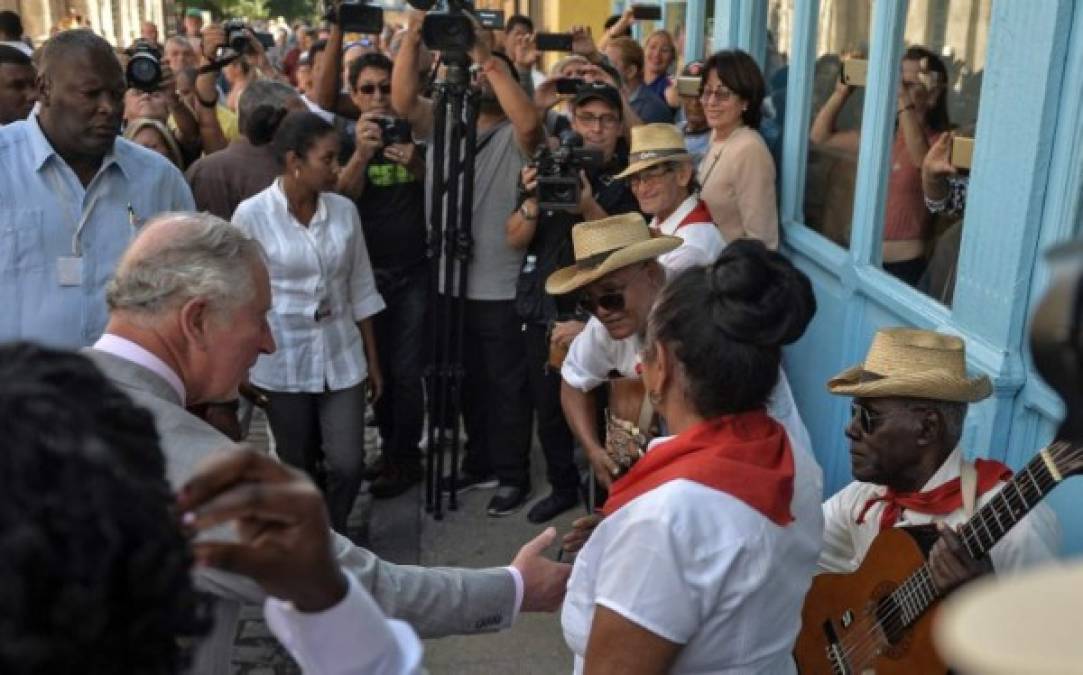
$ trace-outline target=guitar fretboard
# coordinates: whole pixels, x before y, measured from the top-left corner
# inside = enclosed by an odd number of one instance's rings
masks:
[[[977,559],[987,554],[992,547],[1060,482],[1062,477],[1054,475],[1052,467],[1053,456],[1069,447],[1067,443],[1057,443],[1037,455],[1021,470],[984,506],[958,530],[962,542],[972,557]],[[925,563],[888,597],[897,609],[896,615],[904,627],[916,620],[941,595],[933,581],[930,568]]]

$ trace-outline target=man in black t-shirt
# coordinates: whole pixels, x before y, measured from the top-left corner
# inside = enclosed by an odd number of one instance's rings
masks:
[[[576,310],[574,296],[551,297],[544,292],[545,279],[555,270],[575,263],[570,231],[576,223],[637,210],[637,202],[627,183],[613,178],[628,164],[628,147],[623,137],[622,102],[620,91],[608,84],[594,83],[583,86],[572,102],[571,129],[583,137],[585,147],[602,150],[603,166],[587,172],[578,207],[575,212],[540,210],[535,196],[537,171],[533,166],[522,171],[522,198],[519,206],[506,223],[509,245],[526,249],[525,261],[518,280],[516,306],[524,325],[528,371],[539,437],[546,458],[548,479],[552,487],[551,494],[534,505],[528,514],[530,522],[545,522],[578,504],[579,475],[573,458],[573,437],[564,419],[560,401],[560,370],[548,368],[549,329],[555,322],[573,320]]]
[[[425,163],[422,147],[411,141],[384,146],[379,118],[389,118],[392,62],[380,53],[368,53],[351,62],[349,72],[351,98],[361,114],[356,127],[354,150],[339,175],[339,191],[355,200],[379,291],[387,306],[374,319],[381,370],[385,375],[384,393],[374,407],[383,444],[384,466],[370,489],[375,499],[397,496],[421,479],[420,443],[424,418],[423,372],[425,356],[425,324],[428,313],[429,269],[427,259],[424,185]]]

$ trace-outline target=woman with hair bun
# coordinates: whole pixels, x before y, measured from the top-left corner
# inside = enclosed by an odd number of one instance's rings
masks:
[[[275,130],[272,145],[283,172],[270,187],[239,204],[231,222],[261,243],[267,258],[273,302],[269,321],[278,351],[261,356],[249,374],[253,384],[265,390],[269,400],[267,415],[281,459],[315,476],[321,453],[327,467],[326,496],[333,529],[346,536],[347,521],[363,477],[364,406],[380,396],[382,384],[371,317],[386,307],[376,285],[356,207],[351,200],[334,193],[338,172],[338,135],[332,126],[311,112],[293,112],[280,119],[280,111],[271,111],[266,123]]]
[[[650,315],[641,360],[644,385],[671,435],[652,441],[646,454],[612,485],[601,522],[579,554],[569,584],[562,619],[566,638],[576,655],[575,672],[666,673],[796,673],[791,653],[800,624],[801,605],[815,568],[822,538],[822,518],[816,462],[766,411],[767,400],[779,377],[782,347],[800,338],[816,309],[809,280],[786,259],[753,239],[731,242],[713,266],[688,268],[666,284]]]

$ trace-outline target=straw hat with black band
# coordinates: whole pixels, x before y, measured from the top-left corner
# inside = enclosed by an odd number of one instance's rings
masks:
[[[993,389],[987,376],[968,377],[966,371],[965,345],[960,338],[931,331],[907,328],[888,328],[879,330],[874,337],[864,363],[850,368],[837,375],[828,382],[827,387],[832,394],[862,398],[902,397],[971,403],[988,397]]]
[[[572,228],[572,238],[576,264],[558,270],[548,277],[545,288],[547,293],[554,295],[566,294],[581,288],[614,271],[639,262],[651,260],[680,246],[683,239],[672,236],[652,236],[643,217],[638,212],[612,216],[604,219],[579,223]]]
[[[651,167],[662,163],[686,161],[691,162],[693,158],[686,148],[683,136],[678,128],[671,124],[654,123],[632,127],[631,132],[631,148],[629,154],[629,166],[615,178],[624,179]]]

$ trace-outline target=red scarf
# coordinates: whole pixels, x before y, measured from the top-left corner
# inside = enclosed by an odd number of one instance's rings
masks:
[[[708,420],[653,448],[635,464],[629,472],[614,483],[602,510],[606,517],[637,497],[672,480],[687,479],[731,495],[744,502],[781,527],[794,520],[789,510],[793,494],[794,464],[790,443],[783,428],[762,409]]]
[[[863,524],[868,510],[878,502],[883,501],[887,503],[880,517],[880,530],[894,527],[903,508],[928,515],[945,515],[953,512],[962,507],[961,478],[955,478],[927,492],[909,492],[899,493],[890,488],[881,496],[873,497],[866,501],[856,521],[857,524]],[[1011,469],[1002,463],[991,460],[978,459],[974,462],[977,475],[977,496],[984,494],[1002,481],[1010,479],[1013,473]]]
[[[703,223],[713,223],[712,217],[706,204],[703,200],[698,200],[695,206],[678,224],[673,233],[675,233],[687,225]],[[661,233],[661,227],[650,228],[656,235]]]

